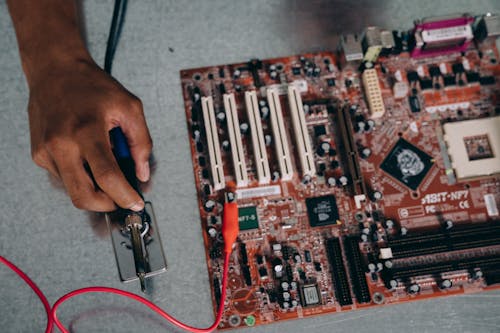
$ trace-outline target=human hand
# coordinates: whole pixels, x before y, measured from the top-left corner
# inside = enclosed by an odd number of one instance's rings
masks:
[[[30,81],[30,97],[28,106],[31,140],[32,157],[35,163],[62,181],[73,203],[77,208],[101,212],[114,210],[117,206],[138,211],[144,207],[143,201],[137,192],[128,184],[117,163],[112,152],[108,131],[115,127],[120,126],[126,136],[136,167],[137,178],[142,181],[147,181],[150,175],[149,158],[152,147],[152,143],[144,117],[141,101],[101,69],[90,59],[73,59],[48,66],[43,74]],[[96,188],[88,171],[90,171],[99,188]]]

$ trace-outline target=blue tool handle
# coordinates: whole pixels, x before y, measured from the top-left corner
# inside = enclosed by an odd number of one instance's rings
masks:
[[[135,171],[135,164],[133,159],[131,155],[130,149],[128,145],[127,140],[123,132],[120,127],[115,127],[109,132],[113,148],[113,152],[119,166],[125,177],[131,186],[142,196],[139,186]]]

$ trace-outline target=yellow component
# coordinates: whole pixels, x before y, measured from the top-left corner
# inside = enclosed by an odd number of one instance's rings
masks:
[[[373,68],[367,69],[363,72],[362,77],[365,93],[368,103],[372,118],[379,118],[385,114],[385,107],[383,101],[380,85],[377,74],[377,71]]]

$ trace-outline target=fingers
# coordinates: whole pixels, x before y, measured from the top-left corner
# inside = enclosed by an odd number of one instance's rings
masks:
[[[137,178],[141,181],[144,182],[148,181],[150,177],[150,172],[149,159],[152,149],[152,142],[143,113],[142,104],[139,99],[135,98],[125,116],[120,122],[123,131],[127,138],[131,153],[135,163],[136,173]]]
[[[120,169],[112,153],[110,143],[105,139],[100,140],[94,140],[88,144],[83,143],[85,158],[89,165],[95,180],[99,187],[119,206],[123,208],[139,211],[144,208],[144,203],[142,199],[136,191],[131,186],[127,181]]]
[[[39,149],[33,149],[32,152],[32,159],[36,165],[48,171],[55,178],[60,180],[60,177],[59,172],[56,165],[54,161],[46,149],[42,148],[37,148]]]
[[[73,150],[69,150],[63,155],[58,154],[55,158],[55,164],[57,164],[60,176],[72,201],[74,206],[80,209],[102,212],[107,212],[112,211],[117,208],[113,201],[107,194],[95,189],[93,182],[85,170],[78,149]]]

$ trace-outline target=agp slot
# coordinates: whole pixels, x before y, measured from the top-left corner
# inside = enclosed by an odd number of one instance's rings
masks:
[[[343,261],[341,249],[340,242],[338,238],[331,238],[326,240],[326,248],[331,272],[332,280],[334,285],[335,291],[335,295],[338,302],[341,306],[349,305],[353,304],[348,281],[347,279],[347,275]]]
[[[237,187],[244,187],[248,186],[248,176],[247,172],[244,152],[242,142],[236,104],[234,94],[223,94],[224,107],[226,112],[227,124],[231,146],[231,151]]]
[[[344,107],[338,108],[338,127],[341,134],[341,138],[343,145],[349,173],[352,179],[352,184],[354,195],[366,195],[367,191],[361,172],[359,161],[358,151],[353,138],[352,126],[351,124],[349,110],[349,105],[345,103]]]
[[[299,158],[302,170],[302,175],[311,177],[315,176],[316,172],[314,161],[314,155],[312,150],[305,119],[302,101],[300,93],[296,87],[292,85],[288,85],[288,96],[293,125],[298,151]]]
[[[358,237],[346,237],[344,240],[344,247],[346,256],[348,260],[350,271],[350,275],[353,292],[356,297],[358,303],[369,303],[371,299],[368,286],[366,279],[364,266],[361,252],[359,248],[359,244]]]
[[[281,106],[278,92],[274,89],[267,89],[267,97],[270,110],[270,115],[272,128],[276,150],[277,158],[281,174],[281,179],[285,181],[291,180],[293,176],[293,171],[289,149],[289,146],[284,124]]]
[[[215,115],[212,96],[207,97],[202,97],[201,101],[206,135],[212,176],[213,183],[213,187],[215,191],[225,188],[225,182],[220,147],[215,119]]]
[[[263,132],[261,118],[257,100],[257,95],[255,91],[245,91],[245,100],[248,117],[250,125],[250,129],[253,147],[256,168],[259,184],[268,184],[271,178],[269,164],[266,149]]]

